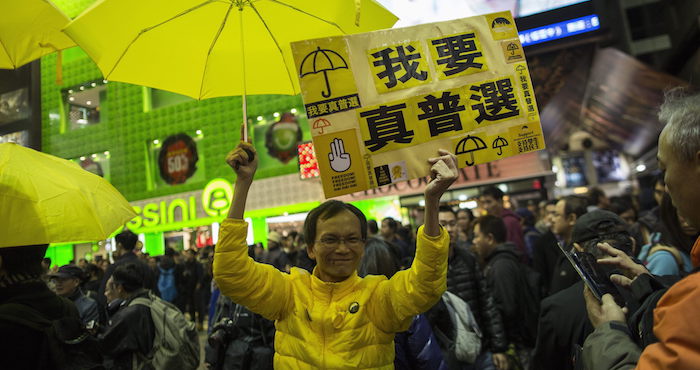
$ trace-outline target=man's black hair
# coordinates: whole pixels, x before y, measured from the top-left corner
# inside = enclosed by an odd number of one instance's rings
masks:
[[[49,244],[43,244],[39,245],[34,245],[0,248],[0,256],[2,259],[2,268],[9,275],[21,274],[38,275],[42,274],[44,271],[42,264],[48,245]]]
[[[373,234],[373,235],[378,233],[379,231],[378,225],[376,220],[372,219],[369,219],[367,225],[368,223],[368,228],[370,233]]]
[[[453,208],[447,205],[440,205],[438,211],[438,213],[442,213],[447,212],[452,213],[457,219],[457,214]]]
[[[496,200],[502,200],[504,196],[504,192],[500,189],[497,187],[493,186],[489,186],[481,192],[481,196],[490,196],[494,198]]]
[[[486,215],[480,217],[476,219],[475,224],[476,226],[478,223],[480,230],[481,234],[485,235],[492,234],[497,244],[505,243],[507,236],[507,230],[505,224],[501,218],[496,216],[490,215]]]
[[[139,289],[143,288],[144,278],[142,271],[136,264],[128,263],[117,267],[112,274],[112,278],[115,283],[122,286],[127,293],[131,293]]]
[[[570,195],[563,198],[565,205],[565,217],[571,214],[575,214],[578,218],[587,213],[588,201],[585,197],[577,195]]]
[[[121,247],[126,250],[133,251],[138,241],[138,236],[129,230],[128,229],[115,236],[115,241],[123,246]]]
[[[600,188],[594,187],[589,190],[588,194],[589,200],[589,205],[593,206],[597,206],[601,197],[605,197],[606,195]]]
[[[346,210],[354,214],[358,219],[360,223],[360,229],[362,240],[367,240],[367,221],[365,215],[356,207],[351,204],[336,200],[328,200],[309,212],[304,223],[304,233],[308,246],[312,246],[315,242],[317,233],[317,226],[318,220],[326,220],[340,213],[341,211]]]
[[[391,217],[385,217],[382,221],[382,223],[386,222],[388,227],[392,230],[393,233],[396,233],[398,229],[398,222],[394,219]]]

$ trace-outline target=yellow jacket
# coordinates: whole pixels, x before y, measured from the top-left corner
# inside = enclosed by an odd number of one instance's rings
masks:
[[[437,237],[426,236],[421,227],[418,231],[416,257],[411,268],[397,273],[389,281],[383,276],[369,276],[361,278],[355,274],[340,283],[326,283],[304,270],[293,268],[290,274],[283,273],[271,266],[254,262],[248,255],[246,243],[247,223],[241,220],[227,219],[222,223],[213,264],[214,278],[222,293],[239,303],[269,319],[276,321],[275,350],[274,365],[276,369],[394,369],[394,333],[407,330],[414,316],[431,308],[446,289],[446,279],[449,236],[443,228]]]

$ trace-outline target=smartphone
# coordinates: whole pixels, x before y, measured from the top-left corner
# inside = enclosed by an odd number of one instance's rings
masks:
[[[567,251],[560,242],[559,247],[577,272],[593,294],[599,301],[602,301],[602,296],[606,294],[611,294],[618,305],[624,308],[625,304],[624,299],[618,290],[617,286],[611,282],[610,277],[612,269],[597,263],[597,259],[591,254],[586,252],[575,252]]]

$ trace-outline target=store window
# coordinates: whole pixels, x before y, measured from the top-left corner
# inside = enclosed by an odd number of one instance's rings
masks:
[[[76,158],[71,159],[72,161],[81,166],[85,170],[104,178],[109,182],[111,182],[110,169],[110,156],[111,156],[109,151],[104,151],[90,154]]]
[[[149,164],[148,173],[150,180],[151,189],[196,182],[201,182],[206,180],[204,169],[204,162],[200,157],[198,153],[198,145],[205,135],[200,129],[190,133],[180,133],[169,136],[163,139],[155,139],[147,143],[149,150]]]
[[[95,80],[78,85],[62,90],[65,118],[70,129],[79,129],[102,122],[105,118],[102,113],[102,109],[107,97],[107,90],[106,86],[108,82],[105,80]]]
[[[29,111],[28,88],[22,88],[20,89],[0,94],[0,125],[23,119],[27,119],[29,116]]]
[[[163,90],[153,88],[149,88],[147,92],[150,98],[150,109],[157,109],[180,104],[193,101],[195,100],[186,96]]]
[[[0,143],[13,142],[20,145],[24,146],[28,146],[29,135],[27,129],[22,131],[12,132],[4,135],[0,135]]]

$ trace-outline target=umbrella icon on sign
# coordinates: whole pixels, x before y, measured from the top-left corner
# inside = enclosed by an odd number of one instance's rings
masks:
[[[313,122],[313,128],[316,129],[320,129],[319,134],[323,134],[323,129],[326,127],[331,126],[331,123],[327,120],[322,118]]]
[[[509,145],[508,141],[504,138],[503,138],[499,136],[493,141],[492,146],[493,149],[498,149],[497,155],[502,155],[502,149],[503,147],[507,147]]]
[[[331,90],[328,78],[328,72],[339,69],[348,69],[347,63],[337,52],[327,49],[318,48],[305,56],[300,65],[300,79],[307,75],[323,73],[324,77],[326,90],[321,92],[321,95],[326,98],[331,97]]]
[[[489,148],[482,139],[476,136],[467,135],[468,136],[460,140],[457,144],[455,148],[455,154],[459,155],[462,154],[470,154],[471,159],[466,161],[466,165],[470,166],[474,165],[474,152]]]

